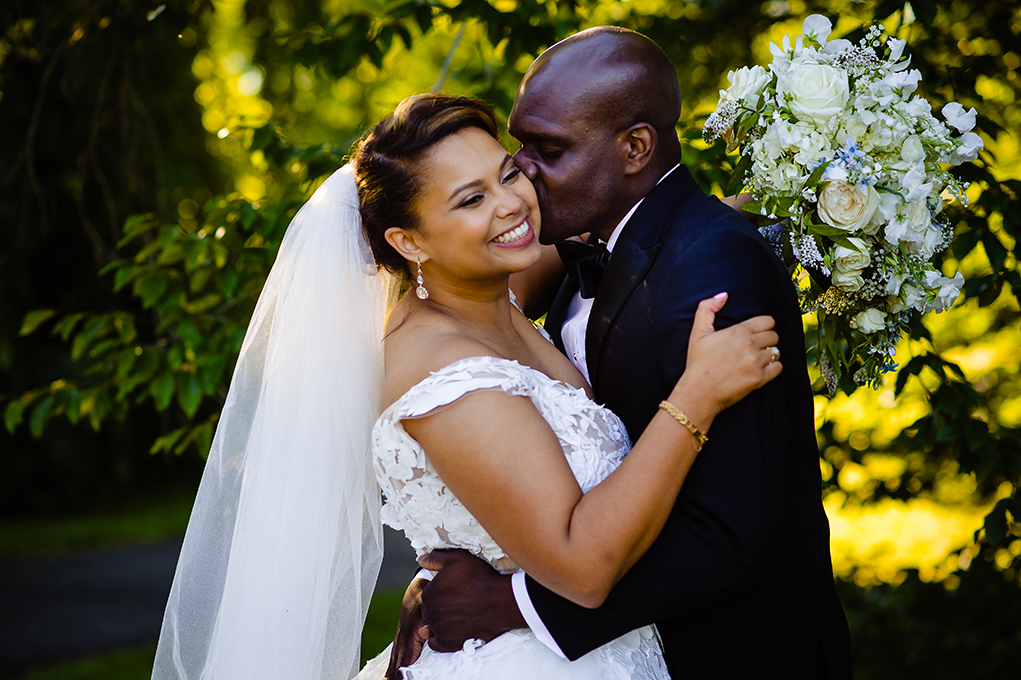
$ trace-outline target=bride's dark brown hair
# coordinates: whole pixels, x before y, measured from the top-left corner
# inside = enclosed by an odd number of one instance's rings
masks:
[[[409,276],[409,263],[386,241],[385,232],[392,227],[415,229],[419,222],[415,206],[422,188],[419,179],[421,158],[429,149],[447,137],[469,127],[480,128],[498,140],[499,134],[493,110],[487,103],[471,97],[436,94],[421,94],[409,97],[401,102],[390,116],[378,123],[358,145],[354,155],[354,161],[363,227],[377,264],[396,274]]]

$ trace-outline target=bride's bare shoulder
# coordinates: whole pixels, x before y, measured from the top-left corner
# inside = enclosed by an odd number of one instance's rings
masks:
[[[396,308],[395,313],[391,316],[385,341],[385,377],[383,393],[384,406],[390,404],[431,373],[462,359],[478,356],[494,355],[493,350],[485,344],[466,336],[456,323],[444,315],[425,309],[403,314]]]

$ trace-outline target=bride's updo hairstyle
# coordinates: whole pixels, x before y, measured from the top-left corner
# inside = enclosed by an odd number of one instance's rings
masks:
[[[499,140],[498,128],[492,108],[483,101],[469,97],[438,94],[419,94],[407,98],[398,105],[392,114],[377,124],[359,144],[354,155],[354,161],[363,227],[377,264],[395,274],[406,277],[410,274],[409,263],[386,241],[385,232],[392,227],[415,229],[419,223],[416,204],[421,191],[420,162],[429,149],[446,138],[466,128],[477,127]]]

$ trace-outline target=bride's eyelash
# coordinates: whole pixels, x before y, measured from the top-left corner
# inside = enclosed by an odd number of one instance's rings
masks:
[[[459,208],[465,207],[469,207],[478,203],[483,198],[483,194],[475,194],[470,196],[458,205]],[[521,168],[514,167],[502,178],[501,183],[507,183],[517,178],[521,173]]]

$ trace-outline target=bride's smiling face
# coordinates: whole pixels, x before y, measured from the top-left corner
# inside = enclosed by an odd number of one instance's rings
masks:
[[[456,280],[479,280],[521,271],[535,263],[541,254],[538,239],[540,216],[534,188],[500,144],[488,133],[476,127],[468,127],[438,142],[417,164],[422,191],[416,204],[420,224],[413,231],[393,230],[403,232],[419,250],[427,281],[441,277]]]

